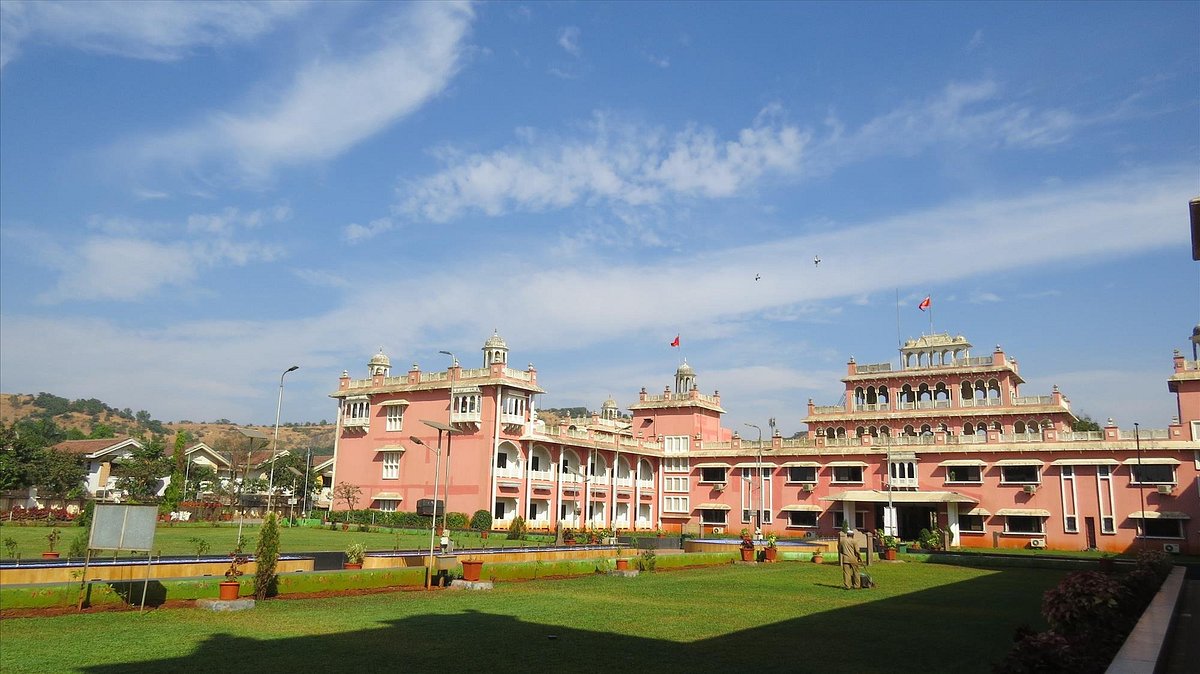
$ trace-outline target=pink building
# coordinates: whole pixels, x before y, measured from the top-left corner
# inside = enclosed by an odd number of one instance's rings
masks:
[[[436,448],[438,432],[422,420],[456,428],[439,489],[451,511],[491,510],[500,529],[519,514],[532,528],[579,527],[724,533],[757,528],[787,536],[830,536],[845,523],[861,529],[882,529],[912,540],[922,528],[946,527],[955,546],[1124,550],[1139,544],[1200,553],[1194,521],[1200,518],[1200,361],[1176,354],[1168,385],[1178,398],[1178,415],[1166,429],[1121,430],[1111,421],[1099,431],[1075,432],[1069,401],[1056,387],[1047,395],[1023,395],[1018,363],[997,346],[988,356],[974,357],[966,338],[935,333],[906,343],[898,363],[848,364],[843,403],[832,406],[807,405],[807,438],[785,439],[769,428],[768,438],[750,440],[721,425],[721,396],[699,393],[694,369],[684,362],[660,395],[642,391],[623,417],[614,399],[604,402],[600,414],[547,427],[536,414],[537,372],[507,367],[508,346],[496,334],[483,345],[483,368],[424,373],[415,364],[405,376],[390,377],[390,361],[381,352],[370,360],[367,380],[341,376],[333,480],[361,486],[368,508],[415,511],[417,499],[432,498],[436,455],[413,439]]]

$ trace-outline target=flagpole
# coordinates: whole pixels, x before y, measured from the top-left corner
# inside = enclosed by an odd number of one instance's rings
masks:
[[[895,290],[896,296],[895,303],[897,338],[897,347],[901,358],[900,365],[903,370],[902,343],[900,321],[900,314],[899,293],[898,286]]]
[[[931,337],[934,334],[933,329],[933,325],[932,314],[933,316],[932,308],[932,304],[931,302],[928,308],[929,320],[929,333]],[[931,293],[927,293],[927,297],[931,297]]]

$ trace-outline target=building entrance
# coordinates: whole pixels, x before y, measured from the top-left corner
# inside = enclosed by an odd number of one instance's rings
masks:
[[[895,505],[897,513],[897,536],[901,539],[907,541],[916,540],[921,530],[926,529],[933,530],[937,525],[937,509],[932,506],[917,504]],[[875,510],[876,522],[884,522],[884,511],[887,503],[878,503]]]

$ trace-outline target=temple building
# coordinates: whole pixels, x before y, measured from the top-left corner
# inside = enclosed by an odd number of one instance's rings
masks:
[[[504,529],[519,515],[531,529],[588,528],[683,531],[701,535],[735,533],[744,528],[791,537],[831,536],[844,525],[914,539],[922,529],[944,529],[952,546],[1124,551],[1138,545],[1200,553],[1200,480],[1200,367],[1200,325],[1193,334],[1191,361],[1176,351],[1167,385],[1178,401],[1172,422],[1164,429],[1120,429],[1111,419],[1098,430],[1077,431],[1069,399],[1058,389],[1026,396],[1018,362],[998,346],[978,357],[965,337],[934,333],[904,343],[897,363],[847,364],[844,398],[835,406],[806,405],[807,438],[783,439],[772,423],[766,438],[745,439],[723,425],[720,392],[700,393],[697,371],[685,361],[676,370],[673,383],[654,395],[642,388],[624,416],[616,399],[605,400],[598,414],[547,424],[537,416],[537,396],[543,392],[532,364],[522,371],[508,367],[508,344],[496,333],[482,347],[482,367],[465,369],[455,360],[446,371],[424,372],[415,364],[404,375],[391,376],[389,358],[381,352],[370,359],[366,379],[340,377],[333,482],[359,486],[366,508],[417,511],[417,501],[437,496],[451,512],[492,511],[495,529]]]

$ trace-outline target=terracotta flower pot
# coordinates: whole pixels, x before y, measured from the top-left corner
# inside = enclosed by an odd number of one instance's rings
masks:
[[[240,584],[238,581],[223,581],[219,583],[219,599],[224,601],[235,600],[239,598]]]
[[[360,563],[347,563],[342,564],[344,569],[362,569],[364,564]]]
[[[778,551],[777,547],[768,547],[764,549],[764,559],[769,562],[777,561]]]
[[[629,566],[629,560],[625,559],[616,559],[616,570],[621,571],[628,570]]]
[[[812,562],[815,564],[823,564],[824,559],[822,553],[814,553],[812,557]]]
[[[740,548],[741,560],[745,562],[754,561],[755,551],[753,548]]]
[[[41,553],[41,557],[44,559],[57,559],[60,557],[60,553],[56,551],[46,551]]]
[[[886,548],[884,551],[884,559],[890,561],[894,561],[897,556],[897,550],[894,548]]]
[[[463,574],[463,579],[470,582],[478,582],[481,578],[481,570],[483,563],[482,561],[470,560],[462,560]]]

